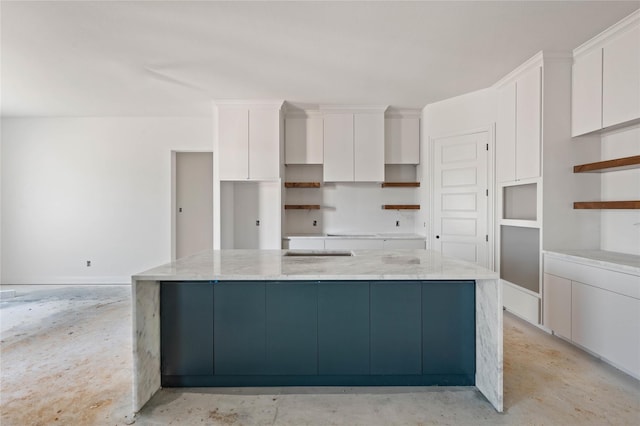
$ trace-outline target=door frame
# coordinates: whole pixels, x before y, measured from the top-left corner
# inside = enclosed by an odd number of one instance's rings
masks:
[[[171,261],[176,261],[177,230],[177,216],[176,212],[177,208],[177,188],[176,184],[177,176],[177,153],[203,153],[201,154],[209,153],[214,154],[213,150],[207,150],[196,149],[192,150],[170,150],[171,183],[170,181],[171,189],[170,212],[170,236],[171,240],[170,247],[170,256]],[[213,208],[216,204],[215,197],[213,197]],[[214,163],[214,174],[215,172],[215,161]],[[214,185],[214,193],[216,192]],[[215,233],[215,226],[214,228],[214,235]]]
[[[487,133],[487,138],[489,147],[489,151],[487,157],[487,184],[488,194],[487,205],[486,226],[488,238],[487,247],[487,263],[486,267],[495,271],[495,227],[496,227],[495,214],[496,203],[495,190],[495,122],[489,126],[469,129],[464,131],[457,132],[438,135],[430,135],[428,140],[429,144],[428,149],[428,158],[427,163],[429,167],[428,175],[429,179],[428,189],[430,194],[428,198],[429,200],[429,217],[427,229],[428,234],[427,243],[427,249],[432,249],[434,236],[433,229],[435,190],[434,184],[435,154],[435,141],[439,139],[464,136],[480,133]]]

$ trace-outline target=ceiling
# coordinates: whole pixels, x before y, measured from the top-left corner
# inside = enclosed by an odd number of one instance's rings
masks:
[[[561,1],[443,2],[421,1],[320,2],[116,1],[93,2],[79,1],[10,2],[0,2],[1,41],[1,112],[2,116],[209,115],[212,99],[281,99],[300,104],[358,104],[418,107],[489,86],[540,50],[563,51],[574,48],[640,7],[640,1]]]

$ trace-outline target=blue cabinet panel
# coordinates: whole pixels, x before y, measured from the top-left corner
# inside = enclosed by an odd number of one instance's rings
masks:
[[[369,355],[369,282],[323,282],[318,285],[318,370],[320,375],[366,375],[370,374]]]
[[[421,283],[408,281],[404,282],[384,281],[386,282],[371,282],[370,287],[371,345],[371,374],[390,375],[409,375],[422,373],[421,292]]]
[[[265,282],[223,282],[214,284],[214,309],[215,375],[247,375],[264,374],[266,370],[266,339]]]
[[[317,373],[317,282],[271,282],[266,285],[266,341],[267,373],[275,375],[312,375]]]
[[[422,284],[423,374],[456,374],[475,375],[475,282],[471,281],[461,282],[447,282],[429,281]]]
[[[208,283],[188,283],[162,282],[160,288],[161,348],[161,370],[163,375],[213,375],[213,286]]]

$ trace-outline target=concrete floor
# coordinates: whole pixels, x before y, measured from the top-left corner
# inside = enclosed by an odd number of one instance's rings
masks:
[[[133,420],[131,413],[131,299],[129,286],[3,286],[2,290],[15,288],[17,297],[0,301],[0,421],[1,425],[117,425],[134,423],[141,425],[389,425],[640,425],[640,382],[559,339],[549,335],[505,313],[505,414],[497,414],[480,393],[471,388],[270,388],[162,389]]]

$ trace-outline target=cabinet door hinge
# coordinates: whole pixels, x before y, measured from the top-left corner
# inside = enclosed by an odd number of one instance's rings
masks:
[[[486,242],[490,241],[489,240],[488,235],[486,235],[485,238]]]
[[[486,145],[486,151],[490,150],[489,149],[489,145],[487,143]]]
[[[488,196],[488,189],[486,189],[486,196]]]

